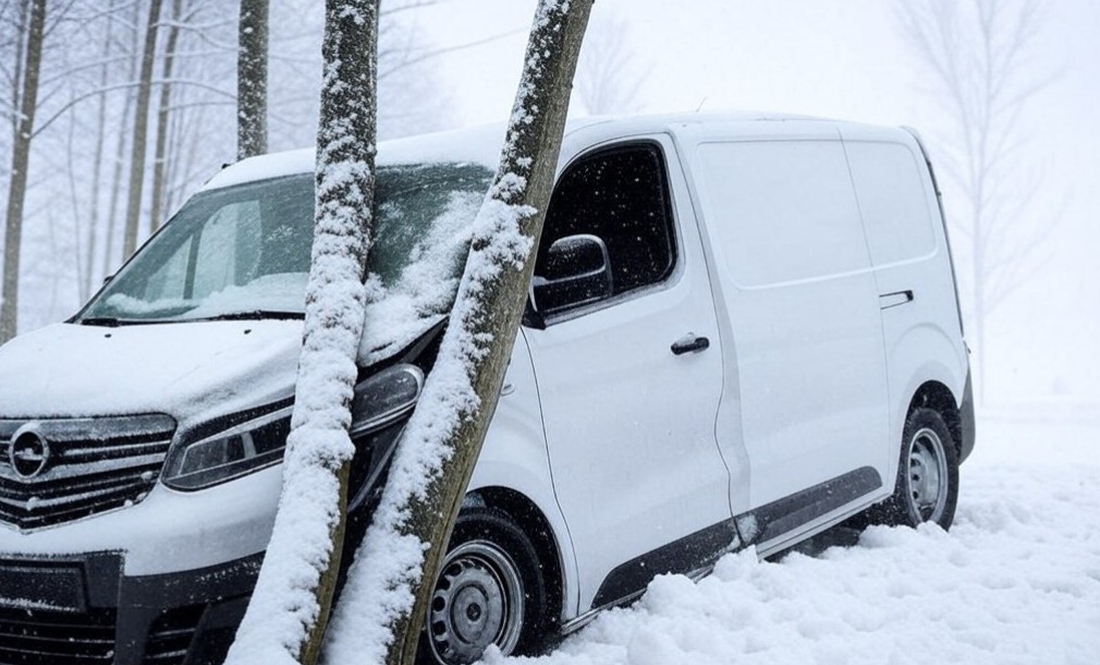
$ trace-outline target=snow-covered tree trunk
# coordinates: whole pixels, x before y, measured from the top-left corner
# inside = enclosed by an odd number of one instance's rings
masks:
[[[19,94],[20,103],[14,131],[11,168],[7,204],[4,255],[3,289],[0,293],[0,345],[17,334],[18,296],[23,217],[31,143],[38,97],[38,86],[46,13],[46,0],[35,0],[29,4],[29,16],[26,35],[18,34],[18,39],[25,40],[22,65],[23,71],[22,89]]]
[[[471,250],[440,352],[393,462],[382,498],[359,552],[335,615],[332,636],[325,649],[328,663],[412,664],[431,591],[446,545],[496,404],[522,314],[538,241],[552,189],[575,66],[593,0],[540,0],[530,35],[522,75],[496,177],[478,215]]]
[[[267,153],[267,101],[268,29],[269,0],[241,0],[239,26],[237,125],[238,149],[237,159]]]
[[[376,118],[375,87],[378,0],[327,0],[323,47],[324,68],[316,164],[316,217],[310,276],[307,288],[303,346],[299,362],[295,404],[285,458],[283,490],[273,533],[253,597],[227,661],[231,665],[250,663],[261,665],[316,662],[339,567],[345,516],[348,466],[354,450],[347,432],[351,422],[350,405],[357,376],[356,355],[363,325],[366,297],[364,277],[372,220]]]

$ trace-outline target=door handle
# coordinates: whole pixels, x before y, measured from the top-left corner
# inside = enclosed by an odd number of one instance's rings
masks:
[[[879,295],[880,309],[886,309],[906,304],[914,300],[914,295],[912,290],[907,290]]]
[[[675,342],[671,346],[671,351],[676,355],[681,355],[687,353],[697,353],[709,348],[709,339],[704,336],[697,336],[693,333],[689,333]]]

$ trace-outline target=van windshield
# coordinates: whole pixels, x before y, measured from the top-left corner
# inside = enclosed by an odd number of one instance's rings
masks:
[[[83,310],[76,322],[111,325],[133,323],[256,318],[301,318],[304,312],[305,288],[309,272],[314,216],[314,176],[310,173],[248,183],[199,193],[187,202],[156,236],[135,256]],[[378,169],[374,236],[368,263],[376,293],[397,287],[410,270],[429,260],[432,275],[445,281],[460,276],[473,221],[493,173],[481,165],[466,164],[431,164],[387,167]]]

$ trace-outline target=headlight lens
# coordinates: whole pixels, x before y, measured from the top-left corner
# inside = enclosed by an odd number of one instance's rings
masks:
[[[198,490],[231,480],[281,462],[290,428],[291,404],[246,420],[226,429],[181,446],[169,456],[162,479],[167,486],[181,490]],[[352,423],[350,434],[352,438],[359,438],[397,422],[411,411],[420,395],[424,380],[423,372],[412,364],[399,364],[383,370],[356,385],[352,403]]]
[[[163,478],[167,486],[182,490],[197,490],[230,480],[278,463],[282,460],[287,436],[290,430],[291,405],[274,412],[252,419],[216,434],[185,445],[169,458]]]
[[[418,366],[402,363],[385,369],[359,383],[355,388],[352,404],[352,423],[349,434],[354,438],[386,426],[406,415],[415,405],[420,395],[424,380],[423,373]]]

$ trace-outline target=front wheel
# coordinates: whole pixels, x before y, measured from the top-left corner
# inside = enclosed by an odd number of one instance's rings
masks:
[[[909,414],[904,428],[899,465],[894,494],[889,500],[872,508],[868,515],[874,523],[915,526],[925,522],[933,522],[947,530],[952,524],[957,502],[959,482],[959,469],[957,448],[949,429],[940,413],[925,407],[918,407]]]
[[[546,622],[547,598],[536,552],[530,540],[505,512],[480,507],[459,515],[432,594],[418,655],[418,663],[425,665],[460,665],[476,662],[490,645],[496,645],[504,655],[526,652],[537,645]]]

